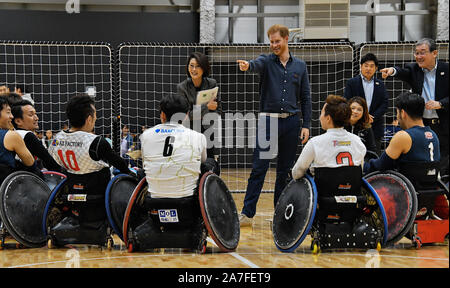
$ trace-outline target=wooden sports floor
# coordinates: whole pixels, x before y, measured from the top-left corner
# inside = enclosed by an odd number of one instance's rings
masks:
[[[252,226],[241,228],[239,247],[232,253],[222,253],[209,237],[206,253],[202,255],[177,249],[162,249],[143,253],[139,252],[129,253],[120,239],[114,235],[115,244],[112,250],[95,246],[79,245],[65,248],[49,249],[47,247],[28,249],[15,248],[15,240],[11,239],[7,241],[7,247],[0,251],[0,267],[7,268],[76,268],[170,268],[367,268],[449,268],[449,246],[448,239],[443,243],[422,246],[419,250],[415,249],[409,240],[404,238],[393,247],[383,248],[379,253],[375,250],[355,250],[323,251],[316,255],[312,254],[310,247],[311,242],[309,235],[294,253],[282,253],[275,246],[273,240],[270,220],[273,214],[273,193],[262,193],[258,203],[257,212]],[[232,193],[239,213],[243,205],[244,193]],[[234,175],[223,173],[223,177],[226,182],[231,182],[233,177],[246,178],[248,173],[238,173]],[[269,175],[265,179],[270,181],[273,175]]]
[[[448,240],[444,243],[429,245],[417,250],[412,246],[409,240],[405,238],[391,248],[385,248],[378,252],[374,250],[357,250],[323,251],[316,255],[311,254],[309,235],[294,253],[282,253],[274,245],[269,220],[273,214],[272,194],[263,192],[258,205],[258,211],[255,217],[253,226],[241,228],[240,240],[239,245],[235,252],[229,253],[221,253],[210,237],[206,253],[201,255],[190,252],[185,252],[180,249],[162,249],[158,251],[139,253],[128,253],[125,247],[119,238],[114,236],[115,244],[112,250],[95,246],[80,245],[58,249],[39,248],[27,249],[18,249],[14,247],[16,242],[12,239],[8,240],[8,245],[0,253],[0,267],[22,268],[55,268],[59,267],[104,268],[225,268],[360,268],[372,267],[379,268],[449,268],[449,247]],[[234,193],[234,198],[239,211],[242,207],[243,193]]]

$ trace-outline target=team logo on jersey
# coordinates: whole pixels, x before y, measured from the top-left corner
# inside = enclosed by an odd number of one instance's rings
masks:
[[[51,145],[53,146],[57,146],[59,143],[59,141],[55,139],[53,140]]]
[[[339,146],[349,146],[351,145],[351,141],[341,141],[333,140],[332,143],[333,141],[333,145],[334,147]]]
[[[433,134],[431,132],[427,131],[423,134],[425,134],[425,138],[428,139],[433,139]]]
[[[159,129],[159,128],[155,130],[155,133],[181,133],[185,131],[182,129]]]

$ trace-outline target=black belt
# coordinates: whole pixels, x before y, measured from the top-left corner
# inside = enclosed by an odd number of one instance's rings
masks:
[[[262,112],[258,114],[261,116],[266,116],[276,118],[286,118],[294,115],[297,113],[274,113]]]

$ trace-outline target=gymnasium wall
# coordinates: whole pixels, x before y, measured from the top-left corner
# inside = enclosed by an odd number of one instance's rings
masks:
[[[176,42],[197,43],[199,39],[199,13],[173,13],[169,12],[159,13],[111,12],[88,12],[68,14],[64,11],[2,10],[0,11],[0,40],[52,41],[61,41],[106,42],[115,47],[124,42]]]

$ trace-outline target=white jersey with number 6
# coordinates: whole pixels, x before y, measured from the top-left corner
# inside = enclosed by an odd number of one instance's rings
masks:
[[[70,132],[60,131],[55,137],[50,144],[48,150],[50,154],[60,166],[65,167],[69,173],[76,174],[86,174],[98,171],[110,165],[102,161],[95,161],[90,157],[89,152],[90,147],[94,139],[99,136],[94,134],[82,131]]]
[[[171,124],[167,123],[157,125],[147,130],[140,136],[143,167],[145,171],[148,188],[152,198],[178,198],[192,196],[197,185],[198,178],[200,174],[200,167],[202,159],[206,157],[206,137],[202,134],[187,128],[179,124]]]

